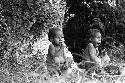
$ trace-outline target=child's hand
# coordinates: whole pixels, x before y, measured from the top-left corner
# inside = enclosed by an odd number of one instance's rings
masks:
[[[96,62],[98,66],[99,65],[101,67],[102,67],[102,63],[100,58],[97,58]]]
[[[109,63],[110,59],[110,58],[107,53],[107,52],[102,53],[104,54],[102,58],[101,57],[101,62],[103,67],[107,65]]]
[[[103,60],[104,65],[105,64],[109,63],[110,59],[106,51],[105,54],[103,58],[102,57]]]
[[[68,68],[68,67],[65,62],[62,67],[62,69],[67,70]]]
[[[59,66],[60,66],[60,61],[59,57],[55,57],[54,60],[56,65]]]
[[[100,57],[94,56],[94,58],[92,62],[93,62],[98,66],[102,67],[102,61]]]
[[[69,67],[71,67],[71,65],[73,61],[71,57],[67,57],[66,60],[66,65]]]

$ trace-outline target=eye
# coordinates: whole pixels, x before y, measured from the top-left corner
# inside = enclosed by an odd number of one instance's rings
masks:
[[[55,36],[55,38],[59,38],[59,36]]]
[[[101,36],[97,36],[96,38],[101,38]]]

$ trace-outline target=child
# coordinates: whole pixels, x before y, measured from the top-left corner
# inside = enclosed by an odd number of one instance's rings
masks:
[[[72,56],[66,57],[65,52],[64,54],[65,49],[66,45],[65,47],[64,40],[64,36],[62,32],[59,28],[53,28],[49,30],[48,36],[49,40],[51,43],[48,50],[47,61],[46,61],[48,65],[48,66],[52,68],[56,71],[57,70],[60,74],[60,70],[65,69],[66,69],[70,66],[70,62],[71,63],[73,59],[72,60]]]
[[[83,55],[85,61],[87,62],[94,63],[99,66],[102,67],[103,64],[101,64],[107,60],[109,60],[109,59],[108,55],[105,55],[105,61],[100,59],[102,58],[99,56],[99,52],[98,48],[101,43],[101,34],[99,30],[97,29],[90,29],[89,32],[89,43],[86,48]],[[103,57],[102,59],[104,59]]]

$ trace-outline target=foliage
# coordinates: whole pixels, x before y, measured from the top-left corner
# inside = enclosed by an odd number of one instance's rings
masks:
[[[67,10],[65,15],[66,19],[67,22],[66,22],[64,30],[65,38],[67,45],[71,48],[69,49],[73,52],[81,53],[81,50],[84,49],[85,49],[87,43],[87,31],[91,28],[96,28],[100,29],[103,35],[102,42],[101,48],[102,46],[104,49],[105,44],[104,42],[108,42],[110,41],[106,39],[114,40],[109,42],[113,42],[112,43],[107,45],[113,45],[111,46],[106,46],[105,48],[111,47],[113,47],[109,49],[115,49],[115,52],[111,52],[116,54],[111,54],[115,56],[117,53],[115,53],[116,51],[118,52],[118,49],[121,50],[124,50],[125,41],[124,43],[125,35],[125,25],[124,18],[125,20],[125,15],[124,6],[123,8],[124,1],[116,0],[112,0],[112,2],[109,2],[110,0],[74,0],[68,0],[67,3]],[[124,57],[124,51],[121,52],[123,53],[119,53],[117,54],[119,55],[123,55]],[[112,4],[113,1],[116,1],[116,4]],[[121,46],[123,47],[120,49],[119,48]]]
[[[116,35],[120,36],[119,35],[119,34],[114,34],[117,32],[121,34],[124,38],[123,32],[124,26],[124,4],[121,3],[123,2],[118,2],[119,6],[113,7],[109,6],[107,2],[106,4],[103,0],[102,3],[98,2],[96,3],[92,1],[94,0],[83,0],[85,1],[79,0],[26,0],[1,0],[0,3],[0,82],[5,83],[12,83],[10,82],[17,83],[40,83],[44,81],[50,83],[54,80],[61,79],[63,82],[64,80],[62,77],[58,78],[55,77],[51,78],[46,70],[45,59],[46,61],[46,55],[48,51],[48,47],[50,43],[47,38],[46,33],[47,33],[49,28],[58,27],[62,28],[65,27],[68,29],[64,28],[64,32],[67,45],[69,45],[69,47],[74,45],[75,50],[79,45],[79,50],[87,43],[82,39],[84,39],[84,35],[87,30],[93,26],[98,25],[102,28],[98,27],[102,30],[102,33],[104,30],[104,37],[109,36],[113,37],[114,40],[115,38],[115,43],[113,41],[112,47],[104,41],[105,48],[103,49],[108,49],[110,54],[110,49],[114,55],[119,56],[119,54],[124,52],[124,46],[119,46],[124,44],[124,41],[120,40],[119,39]],[[80,79],[82,79],[82,82],[86,80],[83,75],[83,72],[81,72],[80,76],[83,76],[83,77],[76,77]],[[93,22],[92,19],[96,17],[100,19],[101,20]],[[117,25],[121,28],[120,26],[123,26],[120,30],[117,26],[116,28]],[[71,44],[67,43],[67,39]],[[76,42],[81,41],[79,44]],[[121,44],[117,44],[116,42],[120,43]],[[112,30],[113,32],[109,34]],[[73,40],[75,40],[75,44],[74,42]],[[120,51],[116,50],[119,49]],[[120,58],[124,58],[124,55],[123,57]],[[108,41],[107,38],[106,41]],[[87,3],[82,3],[85,2]]]
[[[64,11],[65,11],[65,1],[59,0],[61,1],[55,2],[52,0],[36,0],[38,1],[30,0],[15,0],[17,1],[11,0],[2,0],[0,4],[0,18],[1,16],[0,23],[0,33],[1,31],[0,38],[1,42],[0,43],[1,57],[5,57],[6,54],[3,53],[9,53],[6,55],[10,56],[11,55],[13,56],[19,48],[20,49],[25,48],[26,51],[28,47],[32,53],[32,49],[31,49],[35,42],[44,36],[45,33],[48,32],[48,29],[54,27],[58,27],[62,28]],[[27,52],[23,54],[25,55],[26,54],[30,54],[30,52]],[[21,53],[24,52],[24,50],[22,50]]]
[[[1,0],[0,3],[0,75],[2,72],[2,78],[1,76],[0,79],[3,78],[2,83],[5,82],[6,78],[7,75],[8,79],[6,82],[10,82],[12,81],[20,83],[26,83],[26,81],[32,82],[36,81],[37,77],[39,77],[39,80],[43,80],[44,78],[44,74],[46,74],[46,67],[45,65],[46,55],[48,51],[48,46],[50,43],[47,37],[48,36],[45,36],[48,31],[48,29],[54,27],[58,27],[62,28],[63,26],[62,27],[64,16],[66,3],[62,0],[57,1],[57,2],[54,0]],[[33,75],[31,75],[29,74],[33,73]],[[36,74],[36,78],[35,76]],[[0,81],[1,83],[1,79]]]

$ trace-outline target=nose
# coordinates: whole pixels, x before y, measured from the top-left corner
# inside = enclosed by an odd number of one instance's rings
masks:
[[[64,42],[65,41],[64,38],[61,38],[61,41]]]
[[[101,40],[101,37],[97,38],[100,40]]]
[[[60,38],[59,40],[60,42],[64,42],[64,38]]]

